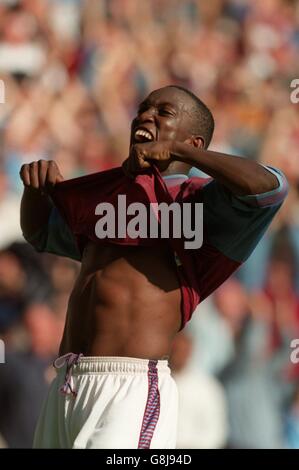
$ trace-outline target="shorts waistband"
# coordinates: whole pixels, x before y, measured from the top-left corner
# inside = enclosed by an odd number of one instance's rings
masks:
[[[132,374],[141,373],[146,374],[152,370],[156,370],[160,373],[166,373],[170,374],[170,369],[167,360],[152,360],[128,357],[91,356],[78,355],[77,360],[72,363],[71,375],[92,374],[113,373]],[[57,369],[68,363],[63,361],[65,356],[61,356],[54,361],[54,365]]]

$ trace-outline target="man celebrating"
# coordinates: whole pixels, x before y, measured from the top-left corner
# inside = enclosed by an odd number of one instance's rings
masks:
[[[180,87],[169,86],[152,92],[141,104],[132,125],[129,156],[122,167],[64,182],[54,161],[39,161],[23,166],[20,173],[25,187],[21,208],[21,224],[24,236],[38,251],[54,253],[81,261],[81,270],[70,298],[59,358],[54,363],[57,373],[42,411],[35,435],[35,447],[62,448],[174,448],[176,443],[177,392],[167,362],[174,336],[190,318],[197,305],[217,288],[251,253],[281,205],[287,193],[287,182],[280,171],[243,158],[226,155],[206,150],[213,135],[214,121],[209,109],[192,93]],[[203,244],[198,250],[186,249],[182,241],[173,237],[150,239],[130,237],[99,239],[94,232],[98,219],[96,208],[101,201],[115,205],[118,194],[125,194],[129,203],[203,203]],[[191,167],[204,171],[212,178],[187,177]]]

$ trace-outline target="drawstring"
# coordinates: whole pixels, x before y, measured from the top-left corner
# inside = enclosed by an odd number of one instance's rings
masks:
[[[77,354],[73,353],[68,353],[64,355],[59,357],[54,361],[53,366],[57,369],[62,368],[65,364],[67,365],[65,377],[65,381],[61,388],[60,387],[60,392],[66,395],[68,394],[68,390],[75,397],[77,396],[77,392],[72,388],[71,383],[71,374],[73,365],[76,365],[80,359],[83,355],[82,353]]]

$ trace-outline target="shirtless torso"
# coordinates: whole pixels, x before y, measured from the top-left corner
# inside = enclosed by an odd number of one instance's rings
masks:
[[[90,243],[85,248],[80,272],[69,301],[65,330],[60,348],[61,355],[70,351],[90,356],[120,356],[159,359],[169,356],[172,341],[181,324],[180,300],[181,296],[173,258],[165,245],[154,248],[126,247],[111,244],[105,247]]]

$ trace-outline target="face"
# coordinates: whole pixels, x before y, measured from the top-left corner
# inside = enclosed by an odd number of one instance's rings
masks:
[[[197,139],[192,140],[192,134],[190,130],[192,128],[193,110],[194,106],[192,98],[181,90],[171,87],[167,87],[153,91],[139,106],[137,114],[131,125],[131,134],[130,145],[154,141],[166,141],[197,142],[196,146],[201,146],[202,142],[198,143]],[[184,163],[172,162],[166,173],[180,172],[187,173],[190,167]]]
[[[154,91],[140,104],[135,118],[132,122],[131,129],[131,133],[130,146],[134,144],[155,141],[165,141],[170,140],[182,142],[187,142],[195,147],[203,147],[204,143],[202,138],[191,133],[193,126],[194,114],[193,116],[194,104],[192,98],[182,90],[171,87],[166,87]],[[179,173],[188,173],[190,166],[184,163],[173,161],[164,174]]]
[[[175,140],[184,141],[190,137],[190,130],[192,122],[192,112],[193,106],[192,99],[184,92],[175,88],[165,87],[151,93],[139,106],[137,114],[131,125],[131,145],[137,143],[153,141]]]

